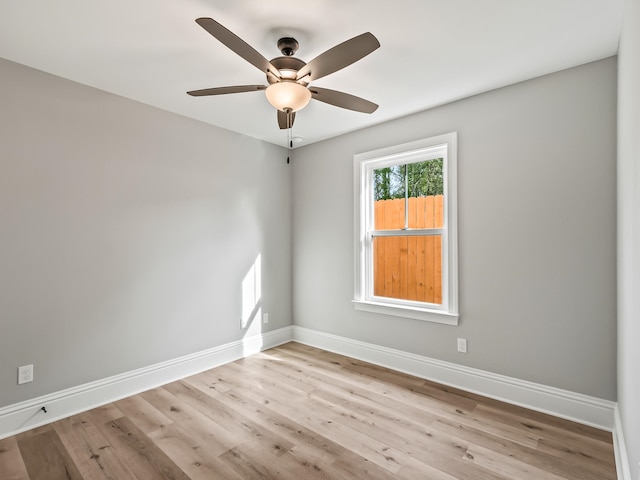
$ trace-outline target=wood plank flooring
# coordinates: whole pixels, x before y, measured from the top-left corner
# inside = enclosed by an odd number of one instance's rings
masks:
[[[366,363],[295,343],[291,343],[0,441],[0,480],[114,479],[306,479],[535,480],[604,480],[616,478],[611,434],[599,430],[446,387]]]

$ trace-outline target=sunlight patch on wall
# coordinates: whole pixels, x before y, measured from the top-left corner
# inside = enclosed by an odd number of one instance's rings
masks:
[[[261,283],[262,279],[261,272],[261,254],[258,254],[242,281],[242,309],[241,328],[246,330],[243,339],[243,345],[244,355],[247,356],[259,352],[262,346],[262,341],[260,336],[262,327],[261,322],[262,315],[261,300]]]

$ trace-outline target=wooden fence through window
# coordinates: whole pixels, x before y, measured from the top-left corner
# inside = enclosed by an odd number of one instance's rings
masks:
[[[440,304],[442,303],[442,236],[399,236],[397,237],[374,237],[373,253],[374,295],[378,296]],[[443,195],[408,198],[408,228],[439,228],[443,226],[444,210]],[[375,230],[404,229],[405,199],[380,200],[375,202]]]

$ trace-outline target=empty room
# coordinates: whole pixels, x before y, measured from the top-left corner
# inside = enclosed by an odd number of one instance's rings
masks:
[[[0,0],[0,479],[251,479],[640,480],[640,264],[640,0],[445,1],[439,0],[282,2],[277,0],[56,2]]]

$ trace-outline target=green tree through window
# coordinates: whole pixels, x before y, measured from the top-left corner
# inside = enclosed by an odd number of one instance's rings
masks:
[[[439,195],[443,195],[443,158],[439,158],[425,161],[387,167],[374,170],[374,200],[382,200],[410,197],[421,197]]]

